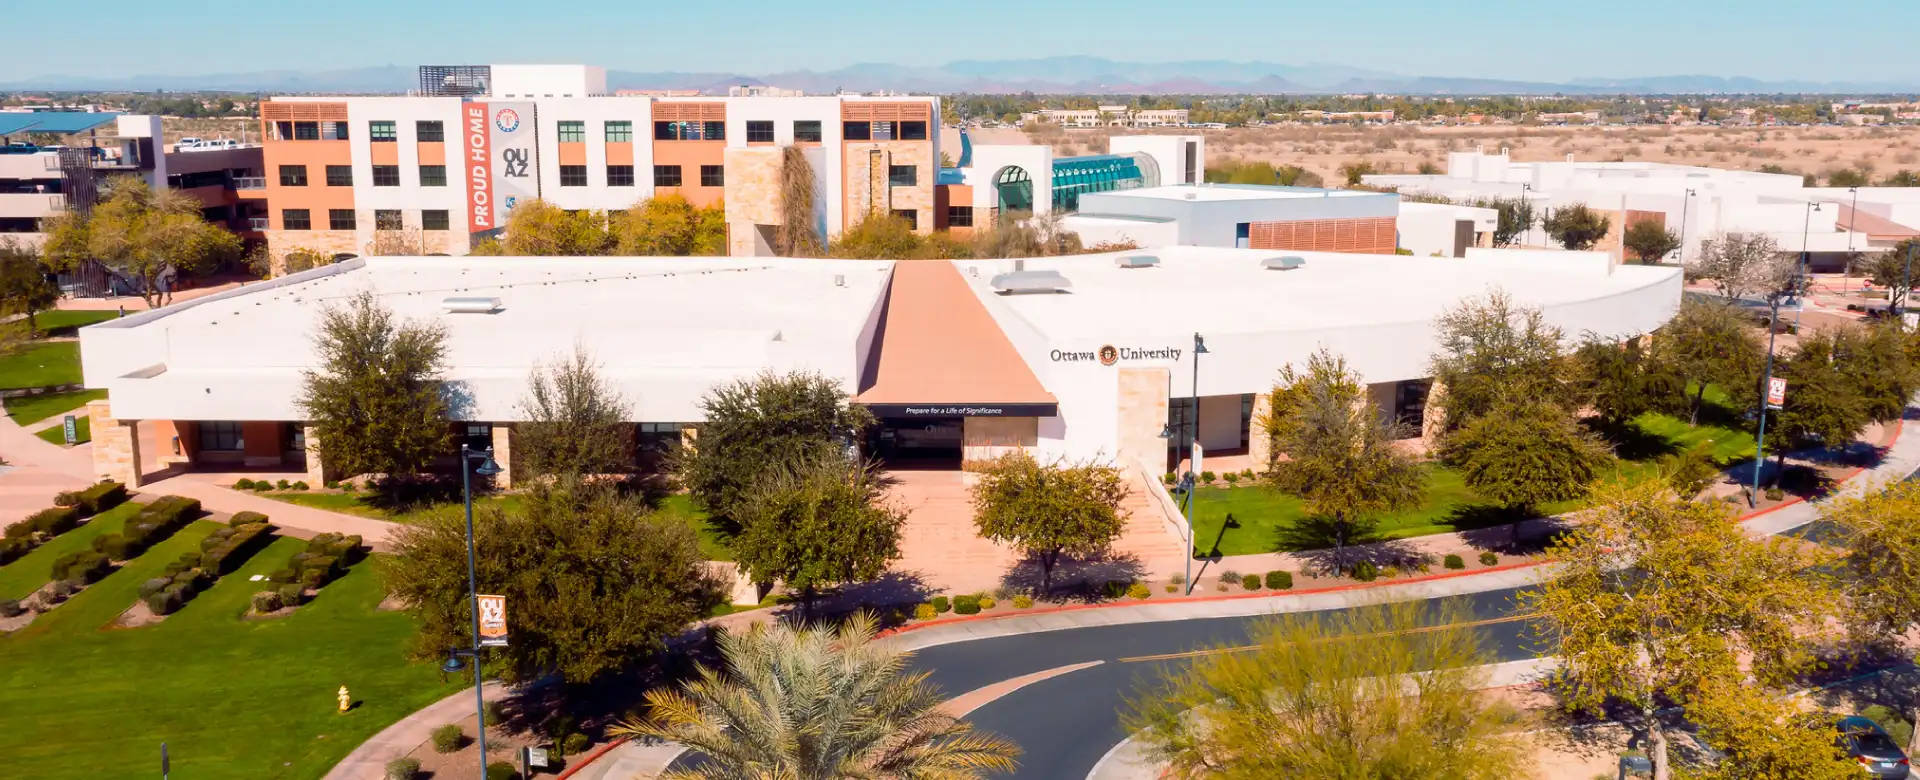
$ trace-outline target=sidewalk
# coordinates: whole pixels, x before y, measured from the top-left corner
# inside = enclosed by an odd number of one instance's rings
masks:
[[[324,780],[356,780],[384,778],[386,761],[406,755],[430,739],[433,730],[445,724],[473,718],[475,709],[472,689],[468,687],[414,713],[382,730],[357,747],[337,764],[324,776]],[[505,686],[497,681],[487,681],[482,686],[483,698],[488,701],[499,701],[507,695]]]

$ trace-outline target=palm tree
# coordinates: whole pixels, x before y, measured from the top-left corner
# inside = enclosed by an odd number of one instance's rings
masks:
[[[849,778],[977,778],[985,772],[1012,770],[1019,749],[1008,740],[982,732],[940,709],[942,695],[925,681],[927,673],[905,673],[907,653],[874,644],[875,619],[861,612],[836,629],[757,626],[744,633],[721,635],[720,646],[728,672],[701,667],[698,678],[677,691],[657,689],[646,694],[652,717],[644,721],[628,720],[612,729],[615,735],[671,740],[705,756],[703,766],[661,775],[675,779],[834,780]]]

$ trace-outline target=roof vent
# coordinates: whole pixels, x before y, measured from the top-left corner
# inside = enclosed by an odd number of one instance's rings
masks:
[[[1282,256],[1269,258],[1261,260],[1261,267],[1266,270],[1293,270],[1303,267],[1306,262],[1304,258],[1297,256]]]
[[[840,274],[835,274],[833,277],[834,286],[839,287],[846,287],[846,280],[844,275]]]
[[[991,278],[990,285],[1000,294],[1039,294],[1067,292],[1072,285],[1070,281],[1056,270],[1044,270],[1028,271],[1024,270],[998,274]]]
[[[448,297],[443,299],[442,304],[443,310],[447,313],[495,313],[502,308],[501,299],[497,297]]]
[[[1161,265],[1158,257],[1150,255],[1132,255],[1118,257],[1115,262],[1117,267],[1123,269],[1152,268]]]

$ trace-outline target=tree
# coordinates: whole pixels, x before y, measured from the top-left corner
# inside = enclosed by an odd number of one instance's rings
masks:
[[[982,537],[1012,544],[1024,555],[1038,560],[1043,576],[1037,594],[1043,597],[1051,592],[1051,575],[1062,555],[1089,557],[1104,553],[1123,530],[1128,514],[1119,507],[1129,491],[1118,469],[1090,462],[1042,464],[1025,452],[1012,452],[995,459],[979,471],[979,482],[971,488],[976,525]]]
[[[1542,221],[1542,228],[1567,250],[1580,251],[1590,249],[1606,236],[1610,227],[1610,218],[1582,203],[1549,210]]]
[[[1475,201],[1470,205],[1483,208],[1494,208],[1497,212],[1497,221],[1492,243],[1497,247],[1506,247],[1514,245],[1535,223],[1535,210],[1531,202],[1523,199],[1495,198]]]
[[[1375,172],[1373,164],[1368,159],[1342,164],[1339,169],[1348,187],[1354,187],[1360,185],[1364,177]]]
[[[0,241],[0,314],[11,315],[17,314],[24,315],[28,339],[39,336],[36,317],[37,313],[50,308],[59,300],[59,288],[50,280],[48,271],[35,251],[8,238]]]
[[[1283,367],[1272,393],[1271,411],[1262,422],[1272,440],[1274,457],[1266,476],[1272,486],[1301,498],[1306,513],[1333,533],[1336,569],[1344,569],[1344,547],[1352,540],[1365,537],[1379,514],[1415,505],[1425,497],[1426,473],[1413,458],[1393,445],[1400,436],[1399,426],[1372,404],[1360,375],[1349,368],[1344,359],[1322,348],[1311,355],[1303,373],[1290,365]]]
[[[1460,471],[1466,485],[1513,516],[1513,542],[1518,542],[1520,521],[1532,516],[1540,505],[1584,496],[1600,469],[1610,458],[1604,447],[1578,425],[1570,411],[1545,399],[1507,396],[1485,415],[1453,433],[1446,442],[1443,457]]]
[[[1870,178],[1867,173],[1850,168],[1843,168],[1831,171],[1827,175],[1827,187],[1862,187],[1871,185]]]
[[[627,719],[611,730],[612,734],[673,741],[704,757],[697,769],[671,771],[661,777],[676,780],[751,778],[976,778],[987,772],[1012,771],[1019,748],[1004,739],[982,732],[940,708],[945,697],[926,681],[927,672],[907,672],[908,653],[872,642],[876,626],[871,616],[861,612],[836,629],[759,624],[741,633],[723,633],[718,640],[726,671],[701,666],[697,679],[684,683],[679,692],[659,687],[645,693],[651,716],[646,721]]]
[[[525,420],[515,426],[513,439],[514,465],[533,475],[587,475],[619,472],[631,462],[631,432],[629,406],[618,390],[601,377],[598,365],[583,346],[576,345],[572,354],[549,365],[537,365],[529,375],[528,391],[520,404]]]
[[[899,537],[907,512],[881,502],[883,490],[873,466],[840,453],[822,454],[789,471],[772,473],[752,486],[733,514],[741,529],[731,543],[739,568],[758,582],[780,581],[802,593],[802,614],[810,614],[815,594],[821,586],[876,579],[899,555]]]
[[[1653,351],[1666,345],[1661,341],[1645,338],[1611,339],[1589,332],[1572,355],[1574,387],[1581,405],[1593,408],[1608,426],[1617,428],[1646,412],[1674,408],[1685,393],[1685,377],[1678,372],[1673,361],[1654,356]]]
[[[1764,349],[1751,333],[1747,319],[1738,309],[1726,304],[1688,298],[1683,300],[1676,316],[1653,334],[1655,356],[1692,388],[1689,423],[1697,423],[1708,385],[1717,383],[1726,388],[1757,387],[1764,359]]]
[[[1691,269],[1691,276],[1710,280],[1723,298],[1730,302],[1790,286],[1790,277],[1798,270],[1793,259],[1782,253],[1772,237],[1757,233],[1748,234],[1728,233],[1703,242],[1701,252]]]
[[[1874,417],[1874,411],[1848,364],[1856,352],[1856,338],[1829,329],[1802,335],[1799,347],[1791,357],[1776,365],[1774,376],[1786,379],[1789,387],[1785,405],[1772,415],[1772,423],[1779,436],[1794,446],[1823,446],[1837,449],[1847,446]],[[1777,463],[1783,468],[1788,446],[1776,448]],[[1905,408],[1903,397],[1898,408]]]
[[[1883,321],[1860,328],[1838,328],[1833,330],[1836,366],[1864,403],[1869,420],[1885,424],[1902,418],[1909,400],[1920,388],[1920,366],[1915,365],[1908,349],[1920,345],[1895,322]]]
[[[1639,259],[1641,264],[1657,264],[1668,255],[1681,248],[1681,242],[1679,237],[1660,223],[1652,220],[1642,220],[1631,224],[1623,238],[1626,249]]]
[[[676,192],[652,197],[638,203],[626,211],[617,213],[610,221],[610,230],[615,252],[622,255],[653,256],[683,256],[705,254],[720,254],[724,252],[724,213],[717,207],[697,208]],[[713,226],[707,224],[709,212],[720,213],[721,235],[717,252],[710,234]]]
[[[1687,708],[1688,719],[1700,726],[1700,733],[1708,745],[1725,755],[1710,767],[1687,772],[1687,778],[1701,780],[1773,780],[1780,777],[1801,780],[1852,780],[1862,775],[1860,764],[1837,748],[1832,717],[1825,713],[1799,711],[1792,701],[1734,680],[1713,678],[1703,682],[1691,696]]]
[[[588,684],[665,648],[664,642],[719,603],[720,587],[706,574],[694,533],[681,517],[650,511],[638,498],[624,495],[613,484],[568,478],[534,484],[513,512],[494,505],[475,512],[475,570],[480,592],[505,595],[511,612],[511,644],[493,651],[507,680],[528,682],[556,672],[568,684]],[[413,651],[420,658],[443,657],[447,648],[468,646],[471,622],[466,567],[465,517],[449,509],[397,531],[394,556],[380,567],[390,595],[410,605],[420,624]]]
[[[205,271],[222,262],[240,259],[242,244],[237,235],[203,220],[198,202],[169,189],[153,190],[139,177],[125,176],[110,180],[102,202],[94,206],[88,216],[75,211],[54,221],[45,250],[47,260],[58,270],[74,270],[93,260],[136,283],[138,292],[149,309],[170,301],[174,274]]]
[[[391,476],[415,473],[448,449],[448,407],[437,380],[445,359],[445,329],[432,322],[397,322],[392,312],[370,292],[361,292],[340,305],[324,310],[314,341],[321,367],[304,372],[304,387],[297,401],[315,430],[322,461],[343,475],[380,474]]]
[[[1509,705],[1476,692],[1487,683],[1484,666],[1493,660],[1461,614],[1428,614],[1416,605],[1404,603],[1339,611],[1328,617],[1284,615],[1259,623],[1251,631],[1254,646],[1207,654],[1170,676],[1160,689],[1131,705],[1125,724],[1156,762],[1169,764],[1171,778],[1399,778],[1417,780],[1513,778],[1530,775],[1531,753],[1524,716]]]
[[[1549,551],[1560,567],[1523,601],[1541,617],[1543,641],[1562,661],[1561,695],[1572,710],[1594,710],[1613,700],[1636,712],[1657,780],[1670,778],[1666,736],[1655,712],[1663,699],[1688,704],[1708,681],[1727,680],[1774,689],[1808,667],[1813,658],[1802,638],[1830,615],[1836,597],[1806,569],[1810,563],[1788,539],[1754,540],[1729,519],[1723,504],[1676,498],[1661,485],[1645,483],[1611,488],[1579,524],[1567,530]]]
[[[367,247],[368,254],[376,256],[422,256],[427,254],[425,239],[421,231],[413,228],[377,229]]]
[[[534,199],[517,203],[510,211],[501,242],[504,254],[512,256],[576,256],[605,254],[611,240],[605,228],[603,215],[589,211],[566,211],[544,200]]]
[[[1886,251],[1865,255],[1865,272],[1874,284],[1886,287],[1888,291],[1889,313],[1906,311],[1911,288],[1914,283],[1912,262],[1920,258],[1920,238],[1908,238]]]
[[[1842,576],[1849,596],[1847,622],[1854,637],[1869,647],[1886,652],[1901,651],[1898,639],[1920,624],[1920,483],[1902,479],[1862,494],[1838,497],[1820,505],[1821,518],[1840,530],[1840,546],[1847,551]],[[1920,717],[1920,692],[1908,705],[1909,719]],[[1920,739],[1912,739],[1907,749],[1910,756],[1920,750]]]
[[[815,192],[816,182],[813,169],[800,147],[790,146],[783,149],[780,174],[781,194],[781,221],[775,231],[775,254],[788,257],[806,257],[818,255],[823,247],[815,220]]]
[[[1508,293],[1496,289],[1483,298],[1469,298],[1442,314],[1436,323],[1441,350],[1432,360],[1431,373],[1444,388],[1440,404],[1445,416],[1445,430],[1455,430],[1491,410],[1498,400],[1508,394],[1545,399],[1570,406],[1575,399],[1566,389],[1561,330],[1546,323],[1541,308],[1517,306]]]
[[[1920,187],[1920,173],[1910,170],[1901,170],[1891,175],[1883,181],[1881,186],[1912,188]]]
[[[862,259],[911,259],[921,256],[922,239],[904,219],[891,214],[873,213],[835,237],[828,248],[828,255],[837,258]]]
[[[781,374],[764,372],[749,379],[736,380],[710,390],[700,403],[705,416],[695,446],[681,453],[676,464],[684,486],[721,526],[738,530],[737,510],[746,494],[770,475],[796,472],[802,466],[823,457],[852,450],[873,420],[863,407],[849,406],[847,393],[836,382],[812,371]]]

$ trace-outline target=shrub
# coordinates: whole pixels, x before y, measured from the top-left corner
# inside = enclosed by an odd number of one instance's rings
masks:
[[[1266,573],[1264,584],[1267,589],[1276,590],[1286,590],[1293,587],[1292,574],[1287,571],[1274,570]]]
[[[1387,579],[1395,578],[1399,576],[1403,573],[1403,569],[1397,565],[1390,565],[1380,569],[1380,576]]]
[[[254,481],[249,478],[242,478],[233,483],[233,489],[238,490],[252,490],[254,486]]]
[[[290,485],[289,481],[283,478],[277,481],[276,484],[277,489],[284,490],[289,489]]]
[[[917,605],[914,610],[914,619],[922,621],[931,620],[937,616],[938,612],[932,604],[923,602]]]
[[[1380,571],[1376,565],[1368,561],[1360,561],[1350,566],[1350,576],[1361,582],[1372,582],[1380,576]]]
[[[996,599],[991,596],[986,595],[982,595],[977,598],[981,610],[986,610],[994,608],[997,603]]]
[[[931,599],[931,603],[937,613],[946,613],[952,608],[948,598],[943,595],[941,596],[936,596]]]
[[[503,761],[497,761],[488,764],[486,767],[484,780],[518,780],[519,774],[511,762]]]
[[[434,729],[431,733],[431,741],[436,751],[443,754],[453,752],[459,749],[464,745],[466,738],[460,724],[447,724]]]
[[[1144,583],[1136,582],[1129,586],[1127,592],[1127,596],[1136,600],[1143,600],[1151,597],[1151,589]]]
[[[1132,581],[1114,580],[1104,582],[1100,590],[1102,596],[1106,599],[1117,599],[1126,595]]]
[[[163,590],[146,597],[145,603],[151,612],[156,615],[167,615],[173,613],[183,606],[186,600],[186,594],[184,589],[177,585],[172,585]]]
[[[505,723],[506,715],[503,702],[496,700],[484,702],[483,713],[487,723],[497,725]]]
[[[156,577],[145,580],[138,588],[138,596],[143,599],[166,588],[171,582],[170,577]]]
[[[1784,500],[1785,492],[1780,488],[1776,487],[1769,487],[1764,491],[1764,495],[1767,500],[1774,501]]]
[[[1241,478],[1239,472],[1226,472],[1223,477],[1230,487],[1231,486],[1237,485]]]
[[[305,602],[305,594],[303,588],[296,584],[287,584],[276,589],[280,597],[282,605],[286,607],[292,607],[297,606]]]
[[[1032,607],[1034,602],[1030,596],[1024,595],[1017,595],[1012,598],[1012,604],[1015,609],[1027,609]]]
[[[49,535],[58,535],[76,527],[82,514],[78,507],[54,507],[38,511],[21,523],[17,523],[7,529],[7,536],[27,536],[36,531],[43,532]],[[15,532],[16,528],[22,529],[20,533]]]
[[[18,616],[24,613],[25,609],[17,599],[0,599],[0,618],[9,618]]]
[[[104,480],[79,492],[77,506],[85,516],[90,516],[106,510],[125,502],[130,497],[123,483],[110,480]]]
[[[1170,577],[1170,582],[1177,585],[1186,585],[1186,575],[1183,573],[1175,573]]]
[[[1178,479],[1177,475],[1171,472],[1162,475],[1162,480],[1165,485],[1170,487],[1175,485],[1178,483]]]
[[[296,481],[292,483],[291,488],[296,491],[307,491],[311,488],[305,481]]]
[[[1262,581],[1258,575],[1250,574],[1241,576],[1239,584],[1246,590],[1252,591],[1261,589]]]
[[[258,523],[263,524],[268,522],[268,517],[261,513],[250,511],[243,511],[234,514],[229,522],[229,527],[236,527]]]
[[[384,780],[413,780],[418,774],[420,767],[420,760],[408,757],[392,759],[386,764]]]
[[[1217,480],[1217,473],[1209,470],[1201,472],[1201,481],[1207,484],[1211,484]]]
[[[1444,557],[1443,562],[1444,569],[1457,570],[1465,568],[1464,560],[1457,554],[1449,554]]]
[[[1231,570],[1223,570],[1219,576],[1219,583],[1228,585],[1237,584],[1241,581],[1241,575]]]
[[[49,586],[48,593],[58,599],[63,599],[73,594],[76,589],[72,582],[64,579],[55,579]]]
[[[270,580],[277,583],[291,583],[296,581],[297,577],[294,570],[290,568],[284,568],[273,571],[269,576]]]
[[[1242,479],[1251,480],[1255,477],[1253,470],[1250,468],[1241,470],[1240,474]]]
[[[1177,593],[1181,590],[1181,585],[1173,583],[1169,583],[1163,586],[1164,592],[1172,594],[1173,593]]]
[[[586,751],[590,744],[590,740],[585,734],[576,732],[566,736],[559,744],[562,755],[575,755]]]
[[[255,612],[262,613],[270,613],[283,607],[279,592],[270,590],[255,593],[252,598],[252,607]]]
[[[0,539],[0,566],[11,562],[29,553],[34,546],[30,540],[15,538]]]
[[[55,506],[60,507],[74,507],[80,504],[80,496],[79,491],[62,491],[57,493],[54,502]]]
[[[264,522],[254,522],[222,530],[229,531],[218,543],[204,552],[200,566],[209,570],[217,577],[229,573],[261,546],[270,541],[272,537],[267,533],[268,527]]]
[[[1863,709],[1860,714],[1879,725],[1897,745],[1905,746],[1909,743],[1914,728],[1899,711],[1880,704],[1874,704]]]
[[[331,490],[339,489],[340,483],[332,480],[324,481],[324,488]]]
[[[59,580],[76,580],[83,584],[88,584],[96,581],[111,569],[111,564],[106,555],[90,550],[82,550],[68,553],[56,559],[50,568],[50,579]]]
[[[979,602],[977,596],[967,595],[962,595],[954,598],[953,603],[954,613],[962,615],[969,615],[978,614],[980,610]]]
[[[1491,551],[1484,551],[1479,554],[1478,559],[1481,564],[1485,566],[1495,566],[1499,561],[1499,556],[1495,553]]]
[[[257,492],[265,492],[274,489],[274,484],[266,480],[260,480],[255,482],[254,489]]]

